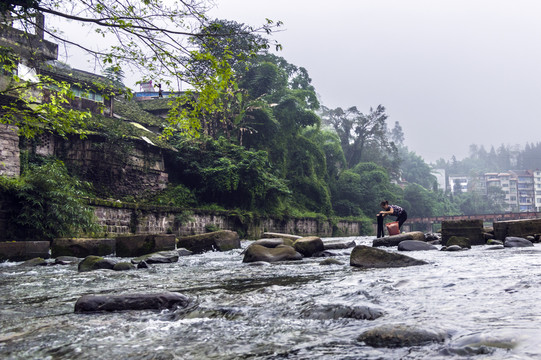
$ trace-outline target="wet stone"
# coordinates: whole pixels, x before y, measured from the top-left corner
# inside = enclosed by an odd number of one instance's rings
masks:
[[[366,345],[374,347],[396,348],[401,347],[421,346],[431,343],[441,343],[445,341],[449,334],[439,330],[426,329],[413,326],[399,324],[397,325],[385,325],[368,330],[363,333],[358,337],[358,341],[364,342]]]
[[[504,247],[530,247],[534,246],[532,242],[524,238],[518,237],[506,237],[504,243]]]
[[[413,266],[428,264],[425,261],[416,259],[400,254],[390,252],[380,249],[363,245],[359,245],[354,248],[350,256],[350,265],[352,266],[366,268],[389,268]]]

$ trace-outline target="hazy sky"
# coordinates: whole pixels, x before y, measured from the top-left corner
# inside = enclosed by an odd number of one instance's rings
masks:
[[[329,108],[357,106],[364,113],[380,104],[386,106],[390,128],[397,120],[403,129],[408,147],[429,162],[442,158],[449,160],[454,154],[459,160],[467,156],[470,144],[484,145],[487,151],[502,144],[515,145],[541,141],[541,0],[367,0],[347,1],[281,0],[265,1],[243,0],[215,0],[217,6],[210,16],[255,25],[262,24],[266,18],[284,21],[283,31],[274,36],[285,48],[279,54],[291,63],[307,69],[323,104]]]

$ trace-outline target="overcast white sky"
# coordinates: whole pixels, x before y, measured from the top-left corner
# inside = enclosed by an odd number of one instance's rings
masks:
[[[284,21],[284,30],[274,36],[285,48],[280,54],[290,63],[307,68],[323,105],[331,108],[356,106],[365,113],[379,104],[386,106],[390,128],[398,120],[404,130],[407,146],[430,163],[442,157],[448,161],[454,154],[459,160],[467,156],[470,144],[484,145],[488,151],[491,146],[524,144],[541,141],[541,0],[337,0],[333,1],[295,0],[256,1],[252,0],[216,0],[217,7],[211,13],[212,17],[259,25],[267,18]]]

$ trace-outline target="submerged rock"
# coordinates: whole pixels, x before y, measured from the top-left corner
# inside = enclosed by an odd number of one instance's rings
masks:
[[[445,246],[441,248],[441,251],[447,251],[451,252],[458,251],[466,250],[468,248],[462,248],[461,246],[457,245],[453,245],[449,246]]]
[[[48,265],[47,261],[44,259],[40,257],[37,257],[26,261],[19,265],[21,266],[25,266],[29,267],[36,266],[44,266]]]
[[[338,260],[334,258],[327,258],[319,263],[319,265],[344,265],[344,263],[343,262]]]
[[[56,258],[55,259],[55,264],[60,265],[68,265],[72,264],[79,263],[80,259],[76,257],[68,256],[60,256]]]
[[[368,320],[374,320],[384,315],[384,311],[380,309],[374,308],[367,306],[350,306],[338,304],[332,304],[328,305],[320,305],[307,307],[301,311],[301,317],[320,320],[334,320],[344,318]]]
[[[437,247],[423,241],[413,240],[405,240],[407,241],[403,241],[398,244],[398,250],[401,251],[418,251],[437,250]]]
[[[147,294],[108,295],[85,295],[78,299],[75,305],[75,313],[97,312],[123,311],[128,310],[145,310],[147,309],[158,310],[180,308],[184,308],[190,305],[192,302],[188,297],[179,293],[169,292],[163,292],[165,293]]]
[[[447,333],[438,330],[426,329],[405,325],[400,324],[396,325],[384,325],[364,332],[358,337],[358,341],[364,342],[367,345],[374,347],[380,347],[393,348],[404,347],[419,346],[435,342],[439,343],[444,342],[448,335]]]
[[[532,242],[524,238],[518,237],[506,237],[504,243],[504,247],[530,247],[534,246]]]
[[[352,251],[350,258],[350,265],[353,266],[367,268],[386,268],[403,267],[428,264],[425,261],[416,259],[400,254],[388,252],[384,250],[362,245],[357,245]]]
[[[243,262],[246,263],[263,261],[266,262],[273,262],[289,260],[302,260],[303,256],[292,247],[285,245],[281,245],[275,248],[267,248],[263,246],[259,245],[251,245],[245,250]]]

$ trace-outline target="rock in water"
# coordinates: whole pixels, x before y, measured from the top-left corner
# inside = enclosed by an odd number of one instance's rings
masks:
[[[363,245],[357,245],[352,251],[350,258],[350,265],[353,266],[365,268],[386,268],[403,267],[428,264],[427,262],[409,257],[404,255],[388,252],[384,250]]]
[[[294,249],[301,254],[306,257],[310,257],[317,253],[325,250],[324,247],[323,242],[320,237],[312,236],[310,237],[304,237],[295,241],[293,245]]]
[[[518,237],[506,237],[504,243],[504,247],[529,247],[534,246],[532,242],[524,238]]]
[[[293,247],[285,245],[281,245],[275,248],[269,248],[259,245],[250,245],[246,250],[244,256],[243,262],[246,263],[262,261],[267,262],[272,262],[290,260],[302,260],[303,256],[294,249]]]
[[[398,250],[401,251],[420,251],[433,250],[437,250],[437,247],[423,241],[413,240],[407,240],[400,242],[398,245]]]
[[[187,297],[179,293],[169,292],[163,292],[165,293],[147,294],[109,295],[85,295],[78,299],[75,305],[75,313],[98,312],[105,312],[131,310],[145,310],[149,309],[154,310],[173,309],[178,307],[185,308],[193,302]]]
[[[406,325],[399,324],[397,325],[384,325],[367,331],[360,335],[358,339],[368,345],[374,347],[384,347],[391,348],[404,347],[419,346],[434,342],[444,342],[447,336],[447,334],[443,332],[429,329],[424,329]]]

